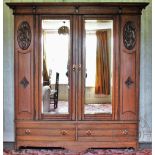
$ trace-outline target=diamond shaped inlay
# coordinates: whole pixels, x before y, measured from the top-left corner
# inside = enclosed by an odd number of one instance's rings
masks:
[[[28,86],[29,82],[26,78],[25,75],[22,80],[21,79],[20,84],[24,87],[22,88],[26,88]]]
[[[129,89],[130,85],[132,85],[134,83],[131,78],[132,77],[128,77],[126,81],[125,82],[125,83]]]

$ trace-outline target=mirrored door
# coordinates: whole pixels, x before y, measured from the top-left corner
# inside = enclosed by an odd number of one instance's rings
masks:
[[[41,114],[43,118],[57,118],[64,119],[71,118],[71,98],[75,96],[72,93],[71,87],[72,79],[72,71],[70,70],[70,66],[72,66],[72,44],[71,40],[72,36],[71,25],[71,20],[72,19],[68,18],[59,17],[57,18],[46,17],[41,20],[41,39],[42,37],[41,44],[41,67],[42,72],[41,79],[42,91]]]
[[[41,21],[41,83],[41,89],[42,95],[41,102],[40,111],[42,118],[53,119],[58,119],[62,120],[66,119],[75,120],[77,117],[79,120],[84,119],[92,120],[96,118],[101,119],[106,117],[106,119],[112,119],[113,109],[112,97],[113,95],[113,57],[113,20],[105,18],[90,18],[92,17],[82,18],[78,16],[60,17],[55,18],[49,17],[44,17]]]
[[[103,19],[101,18],[97,19],[93,18],[83,19],[84,38],[83,41],[84,42],[83,47],[83,57],[84,75],[84,91],[83,110],[83,114],[84,118],[88,119],[92,119],[96,118],[101,119],[105,117],[105,116],[110,118],[111,118],[112,114],[112,100],[113,78],[113,20],[111,19]]]

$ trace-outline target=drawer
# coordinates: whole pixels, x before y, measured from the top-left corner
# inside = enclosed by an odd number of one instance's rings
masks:
[[[132,141],[136,139],[137,135],[137,125],[133,124],[113,124],[115,125],[107,124],[82,124],[78,126],[78,140],[81,141]]]
[[[26,124],[18,124],[16,127],[16,135],[17,140],[22,141],[74,141],[75,139],[75,125],[73,124],[64,124],[62,122],[60,126],[60,123],[54,123],[52,126],[52,123],[48,124],[40,124],[39,126],[39,123],[33,125],[29,124],[26,123]]]

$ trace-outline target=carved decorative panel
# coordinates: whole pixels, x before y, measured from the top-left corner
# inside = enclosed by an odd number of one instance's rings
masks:
[[[25,21],[21,22],[21,23],[18,28],[17,33],[17,39],[19,47],[23,50],[25,50],[30,46],[31,42],[31,29],[29,23]]]
[[[133,22],[129,21],[125,24],[123,31],[123,39],[124,45],[128,50],[132,50],[134,48],[136,41],[136,31],[135,24]]]
[[[22,88],[26,88],[28,86],[29,82],[26,78],[25,76],[20,82],[20,84],[24,87]]]

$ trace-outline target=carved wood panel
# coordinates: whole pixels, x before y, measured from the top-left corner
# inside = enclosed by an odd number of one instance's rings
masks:
[[[16,119],[33,119],[34,110],[33,95],[34,86],[33,85],[33,34],[33,18],[34,17],[26,15],[28,16],[15,16],[15,93]]]
[[[31,57],[30,53],[24,54],[18,53],[19,65],[18,63],[19,67],[18,72],[19,76],[18,74],[19,80],[19,90],[18,92],[19,96],[19,100],[18,109],[19,113],[29,113],[33,112],[31,110],[31,105],[28,103],[31,103],[30,99],[31,97],[30,91],[31,87],[31,83],[29,84],[28,84],[31,78],[30,75],[31,77],[30,70],[30,64],[31,64],[30,62],[31,58],[29,57]]]
[[[30,46],[31,42],[31,29],[29,23],[26,21],[22,21],[18,28],[17,33],[17,39],[19,47],[23,50],[25,50]]]
[[[123,41],[124,45],[128,50],[132,50],[134,48],[136,41],[136,30],[134,22],[130,21],[129,21],[124,25],[123,32]]]
[[[136,87],[135,78],[136,80],[135,72],[136,68],[135,53],[133,54],[128,54],[124,52],[123,51],[121,55],[122,65],[121,73],[122,77],[121,82],[122,88],[121,103],[121,107],[120,114],[122,119],[134,119],[137,114],[136,113],[136,106],[135,102],[136,98]]]
[[[139,87],[138,89],[139,77],[139,28],[138,30],[139,24],[139,20],[138,16],[125,16],[125,15],[121,17],[121,63],[120,82],[120,119],[123,120],[137,120],[138,116],[138,93]]]

